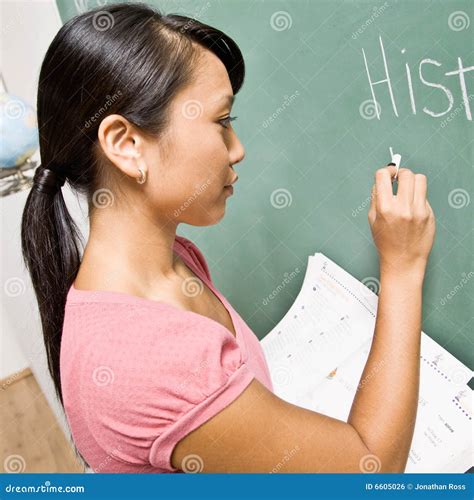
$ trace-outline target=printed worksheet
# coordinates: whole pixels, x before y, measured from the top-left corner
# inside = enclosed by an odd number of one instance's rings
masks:
[[[374,292],[321,253],[308,257],[308,265],[300,292],[285,316],[261,342],[269,367],[275,391],[278,396],[294,404],[346,421],[359,385],[365,383],[377,372],[377,367],[360,380],[370,351],[375,326],[378,298]],[[472,376],[472,371],[422,331],[421,340],[419,402],[415,427],[406,472],[465,472],[472,464],[472,391],[467,384]]]

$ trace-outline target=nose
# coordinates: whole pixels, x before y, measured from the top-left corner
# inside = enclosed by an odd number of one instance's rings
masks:
[[[230,162],[232,165],[236,164],[240,162],[244,159],[245,155],[245,149],[234,130],[234,132],[232,135],[232,141],[230,147]]]

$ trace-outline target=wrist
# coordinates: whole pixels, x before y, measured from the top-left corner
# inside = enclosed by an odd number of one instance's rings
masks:
[[[408,264],[404,263],[394,264],[380,264],[380,278],[382,282],[388,280],[393,281],[401,281],[405,283],[417,284],[422,285],[424,280],[426,267],[426,263],[420,262]]]

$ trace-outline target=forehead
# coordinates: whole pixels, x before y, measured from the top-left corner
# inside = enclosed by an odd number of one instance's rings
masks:
[[[226,68],[220,59],[209,50],[202,49],[197,59],[193,80],[183,91],[181,97],[183,101],[194,99],[199,101],[206,107],[214,109],[218,109],[231,106],[234,99],[232,88]]]

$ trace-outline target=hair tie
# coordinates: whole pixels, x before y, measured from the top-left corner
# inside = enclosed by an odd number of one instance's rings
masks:
[[[36,169],[35,174],[33,178],[33,186],[37,191],[53,195],[57,193],[64,184],[66,179],[63,175],[59,174],[57,170],[60,167],[56,164],[49,164],[49,166],[45,167],[41,165]]]

